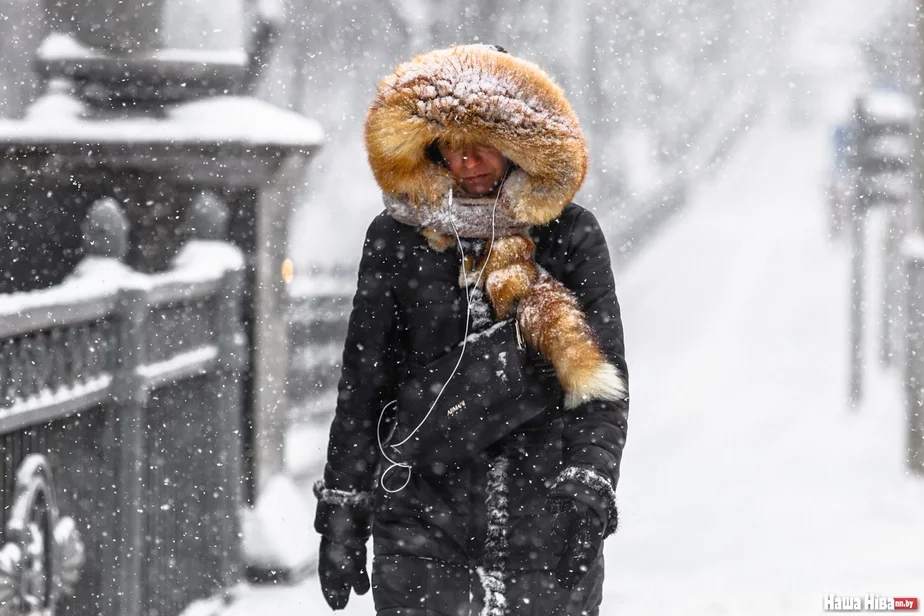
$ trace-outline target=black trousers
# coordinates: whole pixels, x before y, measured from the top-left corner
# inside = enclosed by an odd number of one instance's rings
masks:
[[[478,616],[483,607],[485,595],[478,572],[465,566],[406,556],[376,556],[373,561],[372,590],[377,616]],[[556,580],[554,571],[509,571],[505,575],[507,616],[598,616],[602,597],[604,574],[603,554],[600,555],[577,588],[570,592],[562,588]]]

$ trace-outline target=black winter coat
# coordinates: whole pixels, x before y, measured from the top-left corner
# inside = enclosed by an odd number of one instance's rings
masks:
[[[458,345],[465,331],[466,299],[459,282],[460,256],[456,248],[437,253],[416,228],[399,223],[383,213],[373,221],[367,233],[344,352],[337,410],[331,428],[324,484],[329,489],[360,494],[374,492],[374,539],[376,556],[410,556],[476,566],[482,559],[486,532],[486,479],[489,456],[452,467],[416,468],[407,487],[392,495],[377,485],[381,459],[375,433],[381,409],[391,400],[401,379]],[[616,484],[627,428],[628,402],[588,402],[568,412],[562,411],[560,389],[554,390],[555,403],[496,447],[508,454],[509,570],[553,569],[564,547],[543,504],[550,486],[565,466],[589,467]],[[605,237],[592,213],[572,203],[552,222],[529,232],[536,244],[536,262],[574,292],[609,361],[627,378],[622,325]],[[316,523],[319,532],[333,536],[364,538],[370,533],[370,520],[361,514],[345,517],[335,504],[321,502]],[[403,484],[405,470],[397,470],[398,477],[387,477],[389,487]]]

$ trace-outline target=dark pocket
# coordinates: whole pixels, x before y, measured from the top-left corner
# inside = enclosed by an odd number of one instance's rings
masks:
[[[396,556],[374,557],[372,576],[372,591],[376,612],[380,613],[387,610],[408,609],[425,609],[426,596],[428,591],[426,560]]]
[[[404,556],[383,556],[374,558],[372,578],[373,598],[377,613],[398,616],[460,616],[468,613],[469,599],[469,572],[467,567],[446,564],[436,561]]]

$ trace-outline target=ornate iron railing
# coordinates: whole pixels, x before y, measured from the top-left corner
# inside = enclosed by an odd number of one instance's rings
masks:
[[[0,613],[7,614],[44,612],[53,613],[58,598],[73,595],[85,560],[85,549],[73,518],[60,516],[55,489],[49,464],[44,455],[30,454],[23,461],[16,475],[14,496],[5,527],[6,542],[0,549],[0,606]]]
[[[115,201],[102,200],[92,207],[85,229],[86,256],[69,279],[50,289],[0,297],[0,476],[4,477],[0,499],[0,616],[34,614],[176,615],[193,600],[238,580],[240,569],[237,513],[242,505],[240,436],[242,401],[241,374],[248,358],[240,311],[245,261],[237,249],[215,237],[209,221],[227,219],[215,198],[206,209],[190,209],[192,236],[167,272],[141,275],[119,262],[125,251],[125,222]]]

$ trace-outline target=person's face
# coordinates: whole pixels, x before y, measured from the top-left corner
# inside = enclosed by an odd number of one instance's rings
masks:
[[[456,148],[452,148],[443,144],[439,144],[439,150],[444,160],[446,166],[465,192],[474,196],[486,196],[491,194],[496,188],[507,169],[508,161],[497,149],[486,145],[474,144]]]

